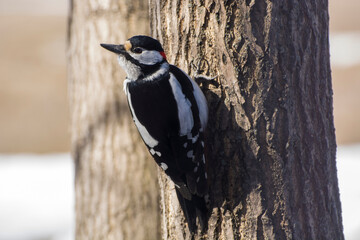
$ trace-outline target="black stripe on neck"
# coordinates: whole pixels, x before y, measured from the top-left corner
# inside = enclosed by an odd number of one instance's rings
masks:
[[[150,65],[142,64],[135,60],[136,62],[135,64],[141,68],[142,75],[138,78],[144,78],[150,75],[151,75],[160,69],[162,64],[167,60],[163,59],[164,60],[160,62],[153,65]]]

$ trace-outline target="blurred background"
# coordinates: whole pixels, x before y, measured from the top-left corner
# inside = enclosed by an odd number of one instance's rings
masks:
[[[58,240],[73,239],[74,225],[74,213],[73,164],[70,158],[69,114],[68,110],[65,48],[68,6],[68,0],[0,0],[0,194],[0,240],[23,239],[54,239]],[[360,239],[360,209],[357,205],[360,201],[360,189],[353,189],[360,180],[360,89],[360,14],[360,0],[329,0],[330,8],[330,39],[336,134],[338,146],[337,160],[345,237],[349,240]]]

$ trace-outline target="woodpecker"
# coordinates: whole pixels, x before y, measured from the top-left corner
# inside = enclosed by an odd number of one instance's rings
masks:
[[[104,48],[117,54],[119,64],[125,71],[127,76],[124,82],[124,89],[133,120],[147,148],[157,164],[175,184],[175,188],[179,202],[191,232],[196,230],[196,218],[197,216],[203,229],[206,223],[207,209],[206,205],[208,194],[207,174],[205,166],[206,162],[204,154],[204,132],[208,119],[208,105],[203,93],[195,81],[188,76],[185,72],[173,65],[169,64],[161,44],[156,40],[148,36],[138,35],[130,38],[123,44],[118,45],[112,44],[99,44]]]

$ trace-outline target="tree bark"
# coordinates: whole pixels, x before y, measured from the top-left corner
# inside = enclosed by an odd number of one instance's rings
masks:
[[[156,167],[146,150],[132,121],[122,89],[122,80],[126,78],[117,63],[116,55],[111,54],[100,47],[99,43],[121,43],[134,34],[149,34],[148,5],[146,1],[137,0],[127,1],[123,0],[115,1],[90,0],[86,1],[72,0],[71,5],[71,11],[69,25],[68,63],[69,91],[71,113],[72,153],[76,167],[75,189],[76,193],[76,239],[133,239],[156,240],[160,238],[158,196],[159,192],[156,175]]]
[[[171,182],[160,172],[162,239],[344,239],[335,158],[336,146],[333,120],[331,74],[329,59],[328,1],[324,0],[288,1],[249,0],[233,1],[208,0],[204,1],[170,0],[150,0],[150,18],[152,35],[163,43],[169,61],[192,75],[200,73],[210,76],[217,76],[219,87],[206,84],[202,86],[210,106],[210,116],[206,136],[206,148],[211,204],[208,230],[204,233],[197,232],[193,237],[188,231]]]

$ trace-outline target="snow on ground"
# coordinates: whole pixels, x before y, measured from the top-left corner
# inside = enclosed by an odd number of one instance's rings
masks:
[[[61,240],[72,240],[74,232],[74,190],[73,186],[74,174],[73,165],[69,154],[58,154],[42,155],[22,154],[20,155],[0,155],[0,240],[33,240],[38,239]],[[358,185],[360,182],[360,144],[348,146],[339,146],[337,153],[337,163],[343,214],[343,219],[345,234],[347,240],[358,240],[360,235],[360,221],[358,217],[360,214],[359,201],[360,203],[360,189]]]
[[[339,146],[337,150],[337,160],[338,176],[340,192],[340,196],[342,204],[343,222],[344,227],[345,239],[350,240],[360,240],[360,209],[359,205],[360,201],[360,189],[359,185],[360,181],[360,144],[355,144],[357,145]]]
[[[330,57],[332,66],[337,67],[349,67],[354,66],[360,64],[360,46],[359,48],[360,40],[360,32],[330,32]]]
[[[74,189],[73,185],[74,174],[73,165],[69,154],[58,154],[42,155],[23,154],[19,155],[0,155],[0,240],[33,240],[38,239],[61,240],[68,240],[73,239],[74,225]]]

